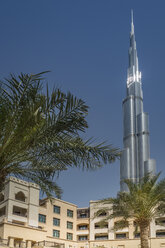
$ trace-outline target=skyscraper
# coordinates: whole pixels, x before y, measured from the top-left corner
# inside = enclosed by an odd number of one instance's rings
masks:
[[[141,77],[141,73],[139,70],[135,36],[134,30],[133,15],[132,11],[131,22],[130,42],[129,53],[129,63],[127,77],[127,83],[126,87],[127,89],[127,93],[126,97],[123,101],[123,145],[124,147],[121,155],[120,168],[120,187],[121,191],[127,191],[127,187],[123,180],[126,179],[130,179],[136,183],[147,173],[155,173],[156,164],[154,159],[150,159],[149,135],[148,120],[148,114],[143,111],[143,97]]]

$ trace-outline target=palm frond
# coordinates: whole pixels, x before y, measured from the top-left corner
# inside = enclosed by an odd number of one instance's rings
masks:
[[[117,220],[115,223],[114,230],[122,229],[127,226],[127,225],[130,220],[135,220],[136,224],[135,232],[138,227],[140,227],[142,231],[143,228],[148,228],[151,221],[155,218],[160,218],[160,223],[162,218],[165,214],[165,178],[157,182],[161,173],[159,173],[154,176],[148,174],[143,178],[142,178],[138,184],[134,183],[131,179],[125,180],[129,190],[128,192],[119,192],[116,198],[107,198],[97,202],[96,206],[98,209],[96,213],[95,217],[98,217],[98,214],[102,211],[104,211],[104,206],[109,206],[110,211],[108,216],[104,220],[112,219]]]
[[[125,229],[123,228],[129,227],[129,223],[128,220],[122,219],[123,220],[119,220],[114,223],[114,227],[111,229],[115,231]]]
[[[120,150],[115,148],[111,145],[107,145],[103,142],[97,144],[94,139],[85,140],[81,138],[80,133],[85,131],[88,126],[86,119],[88,112],[88,107],[82,99],[78,99],[69,92],[67,94],[56,88],[50,93],[47,85],[46,94],[44,93],[43,80],[46,72],[35,74],[25,74],[21,73],[18,77],[11,73],[10,77],[0,81],[0,172],[0,179],[2,188],[5,180],[8,175],[13,175],[33,181],[39,184],[42,190],[50,196],[54,191],[58,197],[62,191],[54,181],[61,171],[65,170],[69,167],[79,167],[88,170],[96,169],[102,166],[106,163],[114,162],[120,155]]]

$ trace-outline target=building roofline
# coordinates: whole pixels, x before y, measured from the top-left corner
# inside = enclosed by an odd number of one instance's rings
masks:
[[[77,207],[77,205],[63,200],[53,197],[51,198],[52,202],[53,200],[57,201],[56,200],[70,205]],[[40,199],[42,201],[49,201],[50,200],[47,196],[46,198]]]

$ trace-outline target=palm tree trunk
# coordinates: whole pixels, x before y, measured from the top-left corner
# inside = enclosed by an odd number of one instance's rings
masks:
[[[149,225],[143,224],[141,225],[140,226],[140,234],[141,244],[141,248],[149,248]]]

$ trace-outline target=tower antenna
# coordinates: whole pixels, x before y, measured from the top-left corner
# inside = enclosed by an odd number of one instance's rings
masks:
[[[134,29],[133,16],[133,10],[131,8],[131,35],[134,34]]]
[[[131,21],[133,24],[133,9],[131,9]]]

